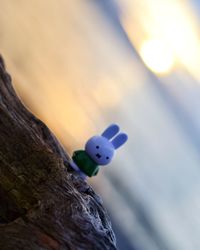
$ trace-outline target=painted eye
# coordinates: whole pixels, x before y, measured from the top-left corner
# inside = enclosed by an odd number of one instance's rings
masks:
[[[96,146],[97,149],[99,149],[99,146]]]
[[[106,159],[109,159],[109,157],[106,157]]]

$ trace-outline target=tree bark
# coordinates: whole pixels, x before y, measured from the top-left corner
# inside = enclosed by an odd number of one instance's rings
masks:
[[[94,249],[116,249],[115,244],[115,237],[111,227],[111,223],[99,197],[88,184],[77,175],[69,166],[69,157],[57,140],[43,122],[38,119],[25,107],[17,96],[11,84],[11,78],[6,71],[3,60],[0,56],[0,250],[35,250]]]

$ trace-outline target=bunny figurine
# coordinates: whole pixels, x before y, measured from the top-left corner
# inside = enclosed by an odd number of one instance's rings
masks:
[[[87,141],[85,146],[85,150],[79,150],[74,152],[72,158],[70,162],[70,166],[75,170],[85,179],[87,175],[88,176],[91,177],[97,175],[97,174],[99,170],[99,165],[106,165],[111,162],[112,159],[114,155],[116,149],[117,149],[121,146],[127,141],[128,137],[125,133],[118,133],[119,131],[119,126],[115,124],[111,124],[102,134],[101,136],[97,135],[92,137]]]

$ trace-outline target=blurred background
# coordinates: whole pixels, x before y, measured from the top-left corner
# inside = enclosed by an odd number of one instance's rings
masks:
[[[8,70],[12,76],[15,87],[24,102],[35,114],[46,123],[61,141],[70,154],[75,150],[83,148],[88,137],[101,133],[107,125],[114,122],[120,124],[122,130],[129,134],[129,142],[118,151],[110,167],[103,167],[97,177],[92,178],[90,182],[101,196],[110,215],[117,238],[117,242],[119,250],[200,250],[200,154],[200,68],[200,2],[196,0],[66,0],[24,0],[14,1],[0,0],[0,51],[6,62]]]

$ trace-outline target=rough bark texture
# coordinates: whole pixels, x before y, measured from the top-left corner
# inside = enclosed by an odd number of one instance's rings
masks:
[[[68,162],[69,158],[55,137],[46,126],[46,125],[27,110],[17,96],[12,86],[10,76],[6,73],[4,64],[2,58],[0,58],[0,250],[36,250],[51,249],[55,250],[70,249],[116,249],[115,244],[115,238],[111,226],[110,221],[102,205],[102,201],[95,193],[89,185],[84,181],[69,167]]]

